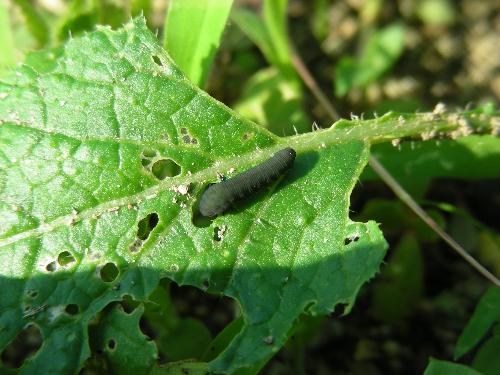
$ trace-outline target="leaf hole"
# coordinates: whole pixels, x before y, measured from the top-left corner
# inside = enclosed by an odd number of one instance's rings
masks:
[[[329,315],[334,318],[338,318],[344,315],[345,313],[346,307],[347,309],[348,304],[342,303],[340,303],[336,305],[335,304],[334,311]]]
[[[140,303],[132,298],[130,295],[124,295],[121,302],[120,303],[125,313],[130,314],[138,307]]]
[[[213,218],[203,216],[200,212],[199,207],[200,202],[203,195],[203,193],[209,185],[206,186],[206,187],[202,189],[201,193],[199,194],[192,207],[191,211],[192,217],[192,224],[198,228],[206,228],[210,226],[213,221],[216,217],[211,217]],[[215,230],[214,233],[215,235]]]
[[[222,240],[224,237],[225,233],[227,229],[227,226],[224,225],[220,227],[214,227],[214,234],[213,239],[218,242]]]
[[[114,350],[116,347],[116,341],[113,339],[109,339],[107,343],[107,346],[109,350]]]
[[[153,212],[148,215],[139,221],[138,225],[137,236],[139,240],[145,241],[149,236],[153,229],[155,228],[159,221],[159,218],[157,213]]]
[[[80,309],[78,305],[76,304],[67,304],[65,308],[65,312],[69,315],[77,315],[80,311]]]
[[[65,252],[62,252],[58,255],[57,262],[60,266],[66,266],[72,263],[76,262],[76,260],[72,254],[68,251],[63,251]]]
[[[35,299],[38,295],[39,294],[37,290],[29,289],[31,290],[27,290],[26,294],[28,298]]]
[[[49,272],[53,272],[57,269],[57,265],[56,261],[54,261],[50,262],[50,263],[46,265],[45,269]]]
[[[21,330],[18,334],[2,352],[1,356],[2,363],[8,367],[13,368],[20,368],[26,360],[36,354],[42,345],[43,339],[41,331],[37,325],[33,324],[30,324]]]
[[[358,241],[360,237],[357,235],[352,235],[350,236],[345,238],[344,243],[344,245],[349,245],[350,243]]]
[[[158,56],[154,55],[153,54],[152,58],[155,63],[160,66],[164,65],[162,63],[162,62]]]
[[[100,278],[105,282],[110,282],[114,281],[117,277],[119,273],[119,269],[118,268],[114,263],[110,262],[107,262],[100,270]]]
[[[180,174],[181,170],[181,166],[171,159],[160,159],[155,162],[152,167],[151,170],[154,176],[160,180],[162,180],[168,177],[174,177]]]
[[[254,134],[252,133],[244,133],[242,137],[243,140],[246,141],[251,140],[249,139],[253,138]]]

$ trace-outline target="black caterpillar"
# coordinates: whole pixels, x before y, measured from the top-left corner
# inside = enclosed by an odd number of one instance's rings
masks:
[[[269,183],[277,178],[292,166],[295,159],[296,153],[292,148],[286,148],[277,152],[268,160],[228,180],[210,186],[204,193],[201,198],[199,209],[201,214],[206,217],[212,217],[220,214],[227,210],[234,201],[247,195],[258,189],[263,185]]]

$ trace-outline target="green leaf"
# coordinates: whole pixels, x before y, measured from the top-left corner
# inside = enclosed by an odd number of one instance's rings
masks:
[[[46,46],[50,41],[50,36],[51,36],[49,27],[43,15],[39,11],[36,6],[27,0],[13,0],[14,3],[20,8],[23,15],[28,28],[31,33],[41,47]]]
[[[241,308],[243,327],[223,351],[208,364],[209,370],[231,373],[261,365],[284,345],[296,319],[303,314],[328,315],[339,302],[351,307],[360,287],[377,272],[387,247],[376,222],[356,223],[348,219],[350,193],[367,161],[369,142],[394,139],[427,131],[455,131],[459,126],[445,117],[422,114],[389,114],[379,119],[363,121],[340,121],[327,130],[282,139],[240,116],[187,81],[140,18],[115,31],[105,27],[67,42],[60,55],[39,54],[33,67],[26,64],[0,82],[0,350],[9,345],[29,322],[40,328],[44,341],[38,352],[24,362],[20,372],[62,374],[78,372],[88,358],[99,356],[89,345],[88,326],[101,318],[114,302],[128,298],[146,304],[162,278],[235,299]],[[266,159],[285,146],[292,146],[298,153],[294,167],[277,182],[233,206],[230,211],[210,221],[196,218],[197,203],[207,184],[217,181],[219,173],[242,172]],[[467,112],[472,127],[487,129],[491,121],[489,115]],[[129,320],[128,327],[135,330],[137,326]],[[401,118],[408,122],[400,127]]]
[[[203,356],[202,359],[206,361],[210,361],[216,358],[228,345],[231,341],[241,330],[244,325],[244,322],[242,316],[240,316],[227,325],[212,341]]]
[[[185,374],[194,375],[207,375],[208,370],[206,363],[200,363],[189,361],[182,361],[180,362],[174,362],[154,368],[149,374],[152,375],[187,375]]]
[[[106,355],[110,367],[114,373],[145,373],[152,368],[156,361],[157,351],[155,344],[147,339],[145,335],[139,330],[139,321],[144,311],[144,306],[139,306],[128,315],[121,307],[115,306],[111,310],[106,312],[104,316],[101,320],[96,330],[98,335],[97,340],[98,350],[102,351]]]
[[[266,127],[274,133],[281,136],[307,132],[312,126],[303,107],[303,97],[302,86],[293,68],[288,44],[286,24],[286,9],[287,1],[279,1],[265,1],[264,6],[264,19],[260,18],[253,13],[244,9],[236,8],[232,13],[231,18],[252,41],[257,45],[272,67],[258,71],[246,83],[241,97],[235,106],[236,110],[244,116]]]
[[[423,264],[421,252],[419,245],[415,237],[411,234],[406,234],[394,249],[387,266],[383,271],[380,278],[376,282],[373,287],[373,298],[372,313],[379,319],[389,323],[394,323],[401,319],[406,315],[413,311],[415,301],[421,297],[423,288]],[[393,302],[398,300],[398,304]]]
[[[0,5],[0,75],[4,69],[12,67],[16,63],[15,55],[15,51],[8,11],[5,2],[1,2]]]
[[[176,63],[191,81],[200,87],[204,87],[213,60],[232,5],[233,0],[171,0],[165,22],[164,45]]]
[[[277,59],[277,66],[281,68],[281,70],[292,70],[292,62],[288,43],[287,20],[287,10],[288,0],[265,0],[264,3],[263,15],[264,21],[274,53]]]
[[[277,135],[292,135],[296,132],[301,133],[305,132],[311,129],[311,123],[307,117],[302,106],[302,97],[301,88],[297,81],[288,79],[281,74],[275,67],[271,67],[259,71],[247,81],[244,87],[242,95],[235,106],[234,109],[243,116],[256,122],[264,126]]]
[[[337,96],[344,96],[352,87],[362,87],[376,80],[384,73],[390,69],[403,52],[404,48],[404,26],[398,23],[395,23],[373,33],[364,45],[359,57],[355,58],[347,56],[341,59],[338,64],[335,71],[335,92]]]
[[[481,375],[481,373],[469,367],[464,365],[446,361],[430,358],[430,361],[423,375]]]
[[[487,341],[481,346],[476,355],[473,362],[473,367],[480,372],[485,375],[495,375],[500,373],[500,358],[498,354],[500,351],[500,335],[497,334],[495,337],[493,337]]]
[[[235,8],[231,13],[231,19],[245,34],[252,42],[256,44],[266,58],[269,63],[278,67],[279,58],[274,50],[269,32],[263,20],[253,12],[242,8]]]
[[[457,16],[454,3],[447,0],[423,0],[419,2],[417,10],[417,14],[422,21],[428,24],[435,25],[448,25],[453,24]]]
[[[492,287],[493,288],[488,289],[479,302],[469,322],[460,336],[455,349],[454,356],[456,360],[461,357],[475,347],[483,337],[494,322],[500,321],[500,289]]]

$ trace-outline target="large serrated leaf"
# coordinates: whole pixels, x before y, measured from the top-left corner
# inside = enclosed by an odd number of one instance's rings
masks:
[[[368,144],[362,140],[339,143],[334,132],[323,142],[320,133],[301,138],[281,139],[240,116],[192,85],[178,70],[139,17],[116,32],[105,28],[69,41],[61,53],[41,55],[34,66],[24,65],[0,83],[0,350],[7,346],[28,322],[39,326],[45,342],[36,355],[25,361],[21,373],[75,373],[92,353],[88,341],[88,326],[106,306],[127,296],[145,302],[162,277],[234,298],[241,306],[244,325],[227,348],[208,365],[210,370],[230,373],[262,362],[283,345],[294,321],[303,313],[328,314],[340,302],[352,305],[359,287],[377,271],[387,246],[375,222],[354,223],[348,218],[349,196],[368,158]],[[296,148],[298,156],[293,168],[281,180],[235,206],[228,213],[209,222],[193,220],[198,198],[206,185],[234,168],[238,174],[265,159],[286,145]],[[121,346],[117,341],[114,356],[121,359]]]

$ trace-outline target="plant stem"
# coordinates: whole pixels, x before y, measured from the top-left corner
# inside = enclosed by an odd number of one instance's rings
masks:
[[[438,105],[432,113],[396,115],[390,112],[378,119],[358,122],[352,126],[353,121],[339,120],[331,128],[324,131],[330,133],[325,137],[312,138],[306,142],[302,142],[302,147],[311,146],[315,147],[338,142],[364,139],[372,144],[389,140],[398,143],[399,138],[421,136],[422,140],[427,140],[446,136],[454,139],[458,137],[472,134],[490,132],[497,135],[500,127],[498,116],[490,116],[473,112],[447,113],[443,105]],[[394,193],[403,202],[462,257],[467,262],[482,275],[496,286],[500,288],[500,280],[486,269],[436,223],[389,173],[377,159],[372,155],[369,161],[370,166]],[[335,122],[338,118],[338,114],[321,90],[295,50],[292,47],[292,60],[299,75],[309,89]]]

